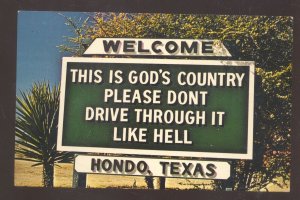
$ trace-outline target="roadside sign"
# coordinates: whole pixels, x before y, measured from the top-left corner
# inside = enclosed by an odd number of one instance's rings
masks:
[[[185,160],[163,159],[146,158],[124,157],[98,156],[82,155],[78,155],[75,159],[75,170],[79,173],[107,174],[114,175],[148,176],[161,177],[181,178],[202,179],[228,179],[230,176],[230,166],[227,162],[215,161],[207,161]]]
[[[231,57],[231,55],[223,43],[219,40],[197,39],[166,39],[158,38],[154,39],[146,38],[96,38],[83,54],[86,55],[125,55],[160,56],[194,56],[202,57],[200,56],[215,57]]]
[[[58,150],[62,151],[148,155],[197,157],[202,158],[252,159],[253,135],[254,63],[250,61],[208,60],[148,59],[114,58],[81,58],[72,57],[63,58],[61,88],[61,95],[58,132]]]

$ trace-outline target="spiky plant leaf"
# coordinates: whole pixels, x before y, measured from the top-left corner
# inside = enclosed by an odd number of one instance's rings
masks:
[[[33,166],[43,165],[44,173],[44,186],[53,186],[53,167],[56,163],[65,162],[70,162],[73,158],[73,154],[69,153],[56,151],[57,130],[59,103],[59,87],[57,86],[50,87],[49,83],[42,82],[40,83],[34,83],[31,89],[25,92],[20,92],[20,96],[17,97],[16,114],[16,126],[15,130],[16,134],[16,159],[30,161],[34,162]],[[50,173],[44,170],[50,170]]]

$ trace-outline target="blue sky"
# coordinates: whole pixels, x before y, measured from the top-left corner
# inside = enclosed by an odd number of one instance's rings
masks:
[[[18,15],[17,56],[17,81],[16,86],[17,92],[27,90],[31,87],[33,82],[43,81],[44,80],[49,81],[51,85],[60,83],[61,65],[61,58],[64,56],[71,56],[67,54],[60,52],[57,46],[65,43],[65,40],[63,36],[74,36],[70,28],[65,23],[65,18],[56,12],[36,11],[19,11]],[[71,17],[76,19],[82,17],[87,18],[87,13],[71,12],[59,12],[68,17]]]

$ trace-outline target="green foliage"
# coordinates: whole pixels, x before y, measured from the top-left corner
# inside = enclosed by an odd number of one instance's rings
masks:
[[[76,36],[77,37],[66,37],[64,38],[68,41],[67,44],[69,45],[59,45],[58,48],[62,51],[66,52],[70,52],[72,55],[76,55],[77,56],[82,55],[86,48],[88,47],[87,44],[92,42],[92,39],[85,36],[89,35],[92,30],[88,23],[90,19],[90,17],[88,17],[84,19],[80,18],[76,21],[62,14],[58,14],[60,15],[66,19],[65,23]]]
[[[46,187],[53,187],[53,168],[55,163],[64,162],[69,162],[72,158],[72,153],[56,152],[56,150],[58,115],[59,103],[59,87],[50,88],[49,84],[45,83],[35,83],[31,89],[27,92],[20,92],[20,96],[17,97],[16,116],[16,129],[15,127],[16,135],[16,159],[25,160],[35,162],[34,166],[43,165],[44,185]]]
[[[290,142],[291,132],[291,81],[292,61],[293,21],[292,17],[242,16],[188,15],[156,14],[148,14],[98,13],[88,19],[89,23],[83,23],[80,29],[80,34],[75,34],[75,37],[68,38],[68,42],[72,43],[76,46],[67,47],[63,45],[59,47],[63,50],[71,51],[75,55],[81,55],[85,48],[90,44],[92,40],[98,37],[157,38],[183,38],[206,39],[221,39],[232,54],[234,60],[252,60],[256,62],[255,112],[254,148],[254,156],[253,160],[232,161],[233,173],[233,183],[230,181],[215,181],[213,185],[215,190],[223,190],[227,187],[232,186],[234,190],[253,190],[257,191],[263,189],[270,183],[276,184],[281,187],[285,184],[277,180],[279,179],[286,181],[290,179],[290,172],[291,146]],[[84,44],[78,41],[87,41]]]

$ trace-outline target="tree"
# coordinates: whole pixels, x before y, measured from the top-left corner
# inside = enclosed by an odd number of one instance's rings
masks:
[[[72,158],[72,154],[68,153],[58,152],[56,150],[57,132],[59,101],[59,87],[54,86],[51,89],[48,83],[42,82],[44,83],[34,83],[31,89],[27,92],[20,92],[20,96],[17,97],[16,116],[16,129],[15,127],[16,135],[16,159],[17,159],[35,162],[32,167],[42,165],[43,167],[43,183],[44,187],[53,187],[54,164],[61,162],[69,162]]]
[[[75,56],[80,56],[93,40],[98,37],[170,38],[218,39],[224,42],[235,60],[252,60],[256,62],[255,114],[254,147],[254,155],[253,160],[240,160],[232,161],[233,181],[230,186],[234,189],[242,191],[267,189],[267,185],[271,183],[281,186],[290,178],[291,140],[291,75],[292,65],[293,19],[289,17],[243,16],[188,15],[158,14],[151,14],[97,13],[93,16],[89,16],[85,21],[81,19],[77,21],[67,18],[67,24],[74,29],[75,37],[68,37],[67,42],[73,45],[61,45],[60,49],[72,52]],[[215,181],[213,185],[215,190],[224,190],[229,184],[225,181]],[[279,177],[284,181],[278,181]]]

